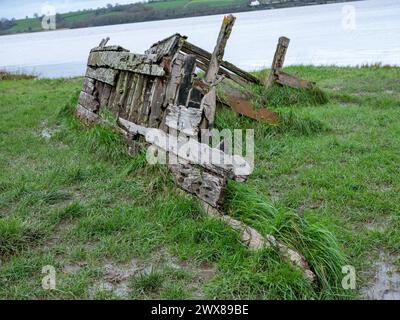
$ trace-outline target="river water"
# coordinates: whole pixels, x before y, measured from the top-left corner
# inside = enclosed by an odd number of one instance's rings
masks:
[[[400,0],[368,0],[354,2],[239,13],[230,39],[226,48],[225,59],[247,70],[256,70],[270,65],[279,36],[286,36],[291,39],[285,65],[302,64],[351,66],[376,63],[400,65]],[[43,77],[62,77],[83,75],[89,50],[107,36],[111,38],[109,44],[119,44],[133,52],[142,53],[155,42],[177,32],[187,35],[191,42],[211,51],[215,43],[222,19],[221,15],[209,16],[109,26],[67,30],[60,30],[0,37],[0,69],[7,69],[34,72]]]

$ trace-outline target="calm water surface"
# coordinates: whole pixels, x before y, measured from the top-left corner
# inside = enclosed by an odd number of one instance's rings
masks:
[[[255,70],[270,65],[279,36],[285,35],[291,39],[285,65],[302,64],[325,65],[335,64],[340,65],[357,65],[380,62],[384,64],[400,65],[400,0],[368,0],[355,2],[250,12],[236,14],[237,21],[226,49],[225,59],[230,61],[247,70]],[[142,53],[155,42],[177,32],[187,35],[190,41],[208,50],[212,50],[220,27],[222,15],[119,25],[16,35],[0,37],[0,67],[14,70],[33,71],[44,77],[76,76],[84,73],[86,60],[90,49],[98,44],[103,37],[111,37],[109,44],[119,44],[133,52]],[[348,12],[354,8],[355,17],[354,24],[345,19],[343,12]]]

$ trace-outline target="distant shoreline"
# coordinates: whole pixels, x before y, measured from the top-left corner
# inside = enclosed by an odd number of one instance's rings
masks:
[[[74,29],[103,26],[142,22],[155,21],[223,14],[276,9],[295,7],[358,1],[363,1],[361,0],[287,0],[283,2],[276,2],[277,0],[255,0],[252,2],[260,5],[250,6],[250,0],[230,0],[228,4],[221,4],[221,1],[215,0],[207,1],[207,4],[196,4],[190,5],[190,0],[183,6],[182,1],[174,0],[169,0],[165,1],[156,1],[145,3],[136,3],[125,5],[121,5],[105,8],[87,10],[65,13],[56,15],[56,30]],[[48,31],[42,28],[42,17],[25,19],[9,20],[0,22],[0,36],[18,34]]]

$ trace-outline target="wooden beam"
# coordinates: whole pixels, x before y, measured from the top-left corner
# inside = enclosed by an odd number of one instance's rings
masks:
[[[265,248],[275,248],[282,255],[283,259],[295,267],[300,269],[303,273],[304,278],[311,282],[316,282],[316,275],[310,268],[304,256],[300,253],[290,248],[286,245],[278,240],[272,235],[263,236],[258,231],[253,228],[248,226],[242,222],[224,214],[214,207],[211,206],[207,203],[202,203],[205,212],[209,216],[223,221],[233,229],[239,232],[241,240],[248,246],[250,250],[259,250]]]
[[[96,98],[96,97],[81,90],[80,95],[77,103],[84,107],[90,111],[95,112],[97,112],[99,108],[99,102]]]
[[[107,46],[101,47],[99,46],[92,49],[91,48],[91,52],[106,51],[113,51],[124,52],[128,52],[130,51],[122,47],[117,45],[112,45],[114,46]]]
[[[82,106],[83,105],[78,104],[75,112],[76,116],[87,126],[92,126],[101,123],[103,123],[103,119],[98,115],[94,113]]]
[[[315,86],[315,82],[313,82],[306,80],[301,79],[295,76],[289,74],[282,71],[278,71],[277,73],[276,71],[276,83],[289,86],[293,88],[304,89],[310,89],[314,87]]]
[[[86,72],[86,77],[89,78],[100,81],[101,82],[106,83],[112,86],[116,86],[116,79],[119,72],[118,70],[114,70],[114,69],[100,67],[98,68],[93,68],[89,66],[88,65]]]
[[[89,94],[93,94],[95,89],[95,81],[94,79],[89,77],[85,77],[84,80],[82,88],[82,92],[83,91]]]
[[[165,97],[165,103],[166,105],[171,104],[176,104],[176,102],[179,86],[182,80],[183,75],[183,71],[185,60],[185,55],[179,52],[172,63],[170,75],[166,90]]]
[[[182,76],[177,94],[176,104],[179,105],[187,106],[189,98],[190,92],[193,86],[193,79],[195,74],[196,62],[196,58],[192,55],[185,55],[182,68]]]
[[[224,195],[226,187],[227,179],[224,177],[201,170],[190,164],[176,164],[168,166],[174,176],[176,184],[185,191],[192,194],[213,207],[220,208],[223,204]]]
[[[219,68],[223,60],[226,45],[231,33],[234,23],[236,19],[233,15],[229,15],[224,17],[222,25],[218,36],[216,45],[210,59],[210,64],[205,76],[205,82],[212,83],[216,80]]]
[[[152,45],[149,49],[144,52],[147,54],[152,54],[156,56],[156,62],[160,61],[163,57],[168,56],[173,57],[179,50],[181,46],[183,41],[187,39],[188,38],[177,33],[156,43]]]
[[[109,68],[136,73],[153,76],[158,76],[160,77],[165,75],[165,72],[163,68],[157,64],[152,55],[141,55],[128,52],[110,51],[95,51],[90,53],[88,60],[88,66],[93,67],[102,67]]]
[[[223,68],[219,68],[218,75],[223,76],[224,76],[229,79],[242,86],[246,86],[249,82],[243,78]],[[200,60],[197,60],[196,66],[200,69],[204,71],[207,71],[209,64],[208,62]]]
[[[280,37],[278,41],[277,47],[274,56],[270,72],[268,76],[269,77],[264,80],[265,85],[268,87],[272,86],[276,81],[277,77],[276,73],[280,71],[283,67],[284,62],[286,53],[289,45],[290,39],[285,37]]]
[[[106,38],[101,40],[100,44],[99,45],[100,49],[101,48],[105,47],[108,42],[110,39],[109,37]]]
[[[221,67],[219,73],[227,75],[228,78],[230,74],[227,74],[226,70],[239,77],[242,80],[239,82],[234,80],[239,78],[232,78],[233,81],[237,82],[242,85],[249,82],[252,83],[260,83],[260,80],[256,77],[245,71],[239,68],[233,64],[227,61],[221,61]],[[187,41],[185,41],[182,46],[182,51],[188,54],[192,54],[205,65],[208,67],[209,62],[211,58],[211,53]]]
[[[201,143],[196,140],[191,138],[187,139],[183,139],[179,137],[167,134],[162,129],[148,128],[141,126],[119,117],[118,124],[125,130],[134,135],[140,134],[145,137],[146,142],[150,143],[158,148],[174,155],[186,162],[193,164],[199,165],[218,175],[224,176],[241,181],[251,174],[252,168],[248,162],[244,158],[237,155],[229,155],[218,149],[210,147],[209,145]]]
[[[211,56],[210,62],[205,76],[204,81],[211,86],[216,82],[218,76],[218,72],[221,64],[222,63],[226,45],[231,33],[234,23],[236,19],[233,15],[229,15],[224,17],[222,25],[218,36],[216,45],[213,52]],[[210,129],[214,128],[213,127],[216,107],[216,88],[213,86],[208,93],[204,96],[201,108],[203,107],[205,116],[207,123],[203,126]]]

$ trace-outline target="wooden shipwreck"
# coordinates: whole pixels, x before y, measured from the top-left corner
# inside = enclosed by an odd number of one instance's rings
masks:
[[[98,47],[92,49],[88,58],[86,74],[76,109],[76,115],[88,126],[106,121],[100,115],[101,110],[110,110],[117,119],[117,130],[121,132],[129,146],[133,149],[138,145],[147,144],[181,160],[173,164],[167,163],[178,187],[200,199],[209,215],[218,216],[235,229],[240,231],[242,240],[252,249],[258,249],[265,246],[274,246],[293,264],[303,269],[307,278],[314,280],[314,275],[309,269],[306,261],[300,254],[286,247],[271,236],[263,237],[255,230],[221,213],[226,184],[228,179],[243,181],[251,174],[252,166],[243,157],[226,153],[222,148],[212,148],[208,143],[204,143],[204,129],[209,130],[213,128],[217,102],[216,87],[225,77],[244,87],[247,83],[263,84],[261,80],[223,59],[225,47],[236,19],[231,15],[224,18],[214,51],[211,53],[188,42],[187,37],[176,34],[154,44],[143,54],[133,53],[119,46],[106,46],[108,39],[104,39]],[[227,99],[223,102],[229,105],[238,113],[261,121],[274,122],[278,121],[277,115],[268,109],[252,110],[250,99],[238,90],[226,91]],[[223,160],[218,162],[201,160],[203,152]],[[197,68],[203,70],[206,74],[201,79],[196,73]],[[280,61],[277,68],[283,64],[282,53],[279,53]],[[268,82],[281,79],[279,75]]]

